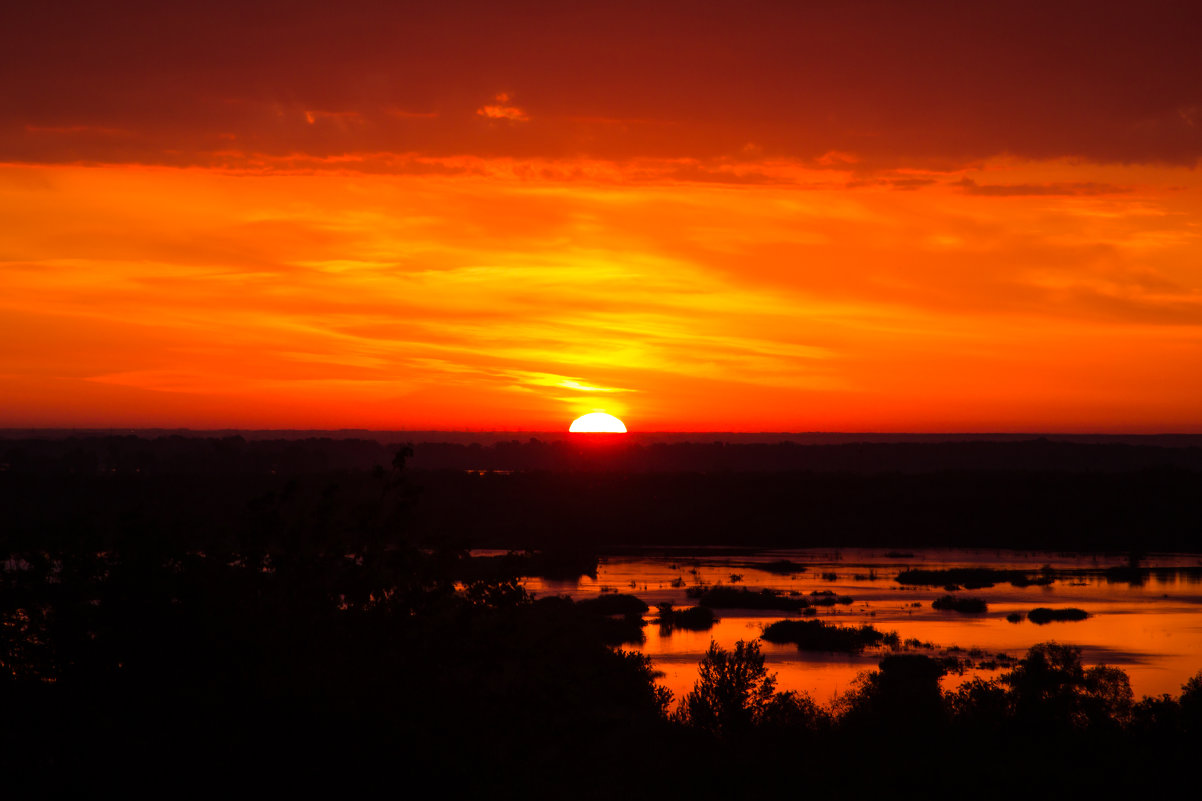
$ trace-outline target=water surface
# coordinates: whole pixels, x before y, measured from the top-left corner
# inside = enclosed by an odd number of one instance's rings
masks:
[[[807,549],[762,551],[750,554],[715,549],[602,559],[597,576],[564,583],[531,577],[524,583],[535,595],[565,595],[580,599],[610,592],[632,593],[650,604],[643,644],[626,646],[648,654],[677,699],[696,681],[697,664],[712,640],[725,647],[759,637],[765,625],[801,614],[760,610],[718,609],[718,622],[708,631],[663,630],[654,622],[657,604],[669,602],[680,608],[696,604],[687,590],[721,584],[757,590],[767,588],[801,596],[828,590],[853,599],[853,604],[817,609],[817,619],[841,625],[870,624],[882,631],[896,631],[908,650],[940,656],[957,656],[972,667],[944,679],[947,688],[973,675],[995,676],[1034,644],[1051,640],[1080,647],[1085,663],[1119,666],[1129,675],[1135,695],[1179,694],[1182,683],[1202,668],[1202,555],[1153,554],[1139,563],[1155,569],[1140,583],[1118,580],[1106,570],[1127,566],[1128,557],[987,550],[915,550],[907,554],[867,549]],[[877,651],[857,655],[808,652],[760,641],[771,670],[777,674],[779,690],[802,690],[824,703],[850,688],[858,673],[875,668],[883,652]],[[981,598],[989,605],[985,615],[968,615],[932,609],[931,602],[949,592],[942,587],[907,586],[895,581],[899,572],[910,568],[940,569],[980,567],[1023,570],[1055,577],[1050,585],[1018,587],[1004,581],[987,588],[956,591],[956,595]],[[1077,607],[1090,613],[1087,620],[1036,625],[1024,618],[1035,607]],[[802,564],[805,569],[788,575],[765,571],[765,564],[782,559]],[[1023,615],[1022,623],[1007,622],[1010,613]]]

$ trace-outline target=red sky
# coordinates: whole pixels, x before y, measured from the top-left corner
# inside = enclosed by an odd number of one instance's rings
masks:
[[[612,411],[634,430],[1202,431],[1202,47],[1202,7],[1192,3],[923,3],[487,3],[115,3],[31,4],[0,11],[0,426],[374,427],[559,429],[585,411]]]

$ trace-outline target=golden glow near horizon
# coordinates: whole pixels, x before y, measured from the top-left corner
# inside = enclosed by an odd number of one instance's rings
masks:
[[[9,166],[0,168],[0,216],[6,221],[0,304],[5,426],[368,427],[554,429],[554,420],[605,404],[618,413],[636,408],[646,430],[1200,430],[1196,399],[1202,395],[1202,193],[1182,169],[998,161],[970,171],[925,174],[923,187],[899,192],[882,176],[867,185],[851,171],[762,162],[771,183],[701,183],[673,177],[677,164],[476,161],[467,173],[446,175],[255,172],[122,166]],[[964,186],[1027,186],[1037,179],[1057,185],[1087,178],[1122,189],[1085,194],[967,193]]]
[[[625,424],[619,419],[609,414],[601,412],[595,412],[583,415],[572,422],[569,429],[569,433],[628,433]]]

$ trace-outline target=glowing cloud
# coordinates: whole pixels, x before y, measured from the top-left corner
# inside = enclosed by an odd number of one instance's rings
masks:
[[[492,104],[487,104],[477,109],[476,114],[494,120],[505,120],[513,122],[525,122],[530,120],[529,115],[522,109],[510,103],[510,96],[506,93],[500,93],[495,98],[496,102]]]
[[[439,161],[445,171],[375,175],[339,167],[234,172],[126,167],[0,167],[0,215],[7,223],[0,261],[0,376],[6,425],[310,426],[555,428],[557,419],[594,410],[600,397],[619,416],[634,397],[644,429],[861,430],[1196,430],[1202,371],[1184,369],[1202,359],[1202,293],[1195,268],[1202,256],[1202,190],[1177,168],[1107,167],[1067,162],[991,162],[974,171],[924,174],[929,182],[902,192],[889,184],[917,173],[864,176],[763,160],[754,165],[770,183],[674,181],[677,163],[473,159]],[[1122,186],[1128,192],[964,194],[965,179],[979,186]]]

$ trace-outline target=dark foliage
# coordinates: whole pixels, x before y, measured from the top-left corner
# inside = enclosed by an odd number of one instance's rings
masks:
[[[807,601],[810,606],[823,606],[848,605],[853,604],[853,599],[848,596],[840,596],[829,590],[810,592]]]
[[[932,607],[937,610],[954,611],[961,614],[984,614],[987,610],[987,604],[984,599],[951,595],[944,595],[932,602]]]
[[[677,718],[685,724],[720,737],[732,737],[746,732],[759,722],[773,701],[776,678],[768,673],[758,643],[739,640],[730,652],[712,642],[699,667],[699,677],[692,691],[682,699]]]
[[[678,629],[698,631],[709,630],[714,625],[715,617],[712,610],[705,606],[697,606],[684,609],[675,609],[672,604],[666,603],[658,606],[658,621],[661,627],[669,632],[673,629]]]
[[[635,596],[624,594],[603,594],[597,597],[576,602],[577,609],[587,615],[587,620],[598,638],[609,645],[640,644],[645,640],[643,615],[649,608],[647,604]]]
[[[1126,674],[1115,668],[1100,666],[1086,669],[1081,663],[1079,649],[1054,643],[1043,643],[1032,647],[1015,668],[1000,678],[999,682],[1007,687],[1011,711],[1015,720],[1029,727],[1042,727],[1046,730],[1118,726],[1126,723],[1134,701]]]
[[[1018,580],[1024,586],[1030,583],[1027,574],[1021,571],[1003,570],[988,568],[952,568],[948,569],[909,569],[899,572],[896,578],[897,582],[905,585],[928,586],[956,586],[971,590],[993,587],[996,583]]]
[[[691,597],[697,599],[700,605],[722,609],[734,608],[741,609],[755,609],[797,611],[813,605],[813,599],[799,599],[789,597],[777,591],[769,589],[754,590],[746,588],[737,588],[725,586],[688,588],[687,594]]]
[[[1034,623],[1042,625],[1051,622],[1079,621],[1088,618],[1089,614],[1084,610],[1072,607],[1055,609],[1044,607],[1038,607],[1028,612],[1027,619]]]
[[[825,623],[819,620],[781,620],[766,626],[761,636],[766,642],[794,644],[801,650],[853,653],[860,653],[866,648],[881,645],[896,645],[898,640],[896,633],[883,633],[868,625],[857,627],[846,627]]]
[[[939,661],[921,654],[895,654],[886,656],[879,662],[879,670],[862,676],[856,688],[840,702],[846,724],[857,727],[863,725],[886,725],[896,728],[928,728],[941,720],[944,714],[944,703],[939,681],[946,671]]]
[[[650,609],[645,602],[633,595],[616,593],[611,593],[576,602],[577,607],[589,613],[600,615],[620,615],[630,617],[640,617]]]
[[[1199,671],[1183,685],[1180,701],[1182,724],[1184,730],[1196,736],[1202,736],[1202,671]]]

